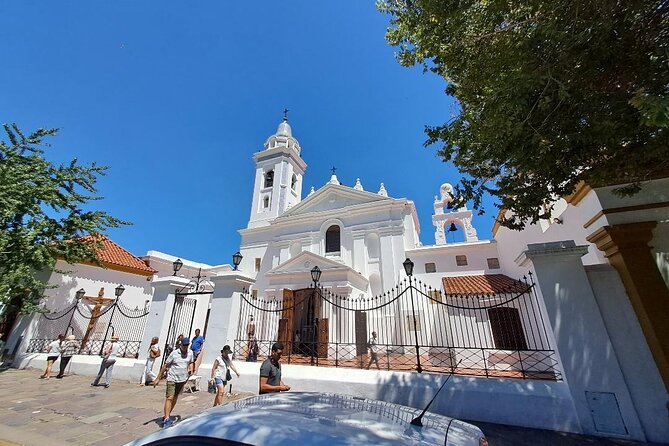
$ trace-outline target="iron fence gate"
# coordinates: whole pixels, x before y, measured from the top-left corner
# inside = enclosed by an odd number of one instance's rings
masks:
[[[535,290],[531,276],[514,282],[501,292],[490,294],[449,294],[426,285],[411,276],[389,291],[377,296],[339,296],[320,286],[296,290],[284,290],[282,297],[269,299],[255,298],[246,291],[242,293],[239,326],[233,353],[237,359],[248,360],[261,359],[269,355],[272,342],[284,343],[284,361],[288,363],[338,367],[379,368],[390,370],[413,370],[476,376],[560,380],[561,375]],[[249,328],[253,317],[253,331]]]
[[[27,353],[35,353],[45,351],[49,343],[57,338],[59,334],[73,334],[80,345],[78,354],[89,355],[100,355],[112,334],[119,337],[119,356],[124,357],[137,358],[147,319],[148,311],[145,307],[132,309],[126,306],[119,298],[108,304],[98,303],[94,304],[79,300],[64,310],[41,314],[38,323],[34,338],[29,341]]]
[[[197,300],[186,296],[194,294],[204,294],[202,293],[184,293],[182,294],[176,294],[174,304],[172,310],[166,341],[164,348],[164,352],[162,359],[163,365],[167,358],[175,348],[177,339],[180,335],[189,336],[191,331],[196,307]]]

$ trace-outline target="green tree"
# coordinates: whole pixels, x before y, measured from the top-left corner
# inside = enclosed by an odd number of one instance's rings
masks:
[[[56,259],[61,258],[68,262],[97,261],[95,237],[85,237],[100,234],[107,228],[127,224],[101,211],[83,210],[84,206],[91,200],[97,200],[95,185],[99,175],[104,175],[107,168],[94,163],[88,166],[78,164],[76,159],[66,165],[57,166],[45,159],[44,150],[50,146],[44,140],[57,134],[58,129],[39,129],[27,136],[15,125],[4,125],[7,141],[0,140],[0,301],[4,315],[14,315],[20,312],[30,312],[36,310],[47,284],[39,278],[39,272],[54,270]]]
[[[513,216],[501,224],[517,229],[540,218],[548,218],[555,198],[572,193],[581,179],[592,186],[631,184],[615,190],[620,194],[631,194],[639,191],[644,181],[666,173],[669,161],[668,127],[669,119],[669,1],[665,0],[512,0],[496,1],[426,0],[386,0],[378,3],[379,10],[391,14],[391,24],[386,35],[387,42],[398,47],[397,59],[404,67],[419,64],[447,80],[446,93],[458,99],[460,109],[453,119],[440,126],[426,128],[427,145],[438,144],[438,154],[446,161],[452,161],[465,176],[455,191],[465,200],[473,200],[475,208],[482,210],[482,197],[486,192],[496,197],[501,207],[513,211]]]

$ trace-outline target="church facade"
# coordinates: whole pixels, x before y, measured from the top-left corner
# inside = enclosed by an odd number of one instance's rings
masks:
[[[169,347],[178,334],[191,335],[195,328],[202,328],[207,339],[201,368],[209,367],[221,345],[232,344],[243,375],[237,388],[255,391],[258,367],[248,360],[255,344],[262,358],[277,339],[286,345],[285,376],[300,389],[341,391],[342,383],[360,395],[416,405],[426,403],[448,373],[454,373],[448,404],[436,402],[433,410],[468,419],[669,443],[667,416],[667,340],[660,315],[650,310],[666,308],[669,242],[667,238],[667,180],[657,180],[646,194],[621,205],[607,190],[586,188],[560,202],[549,224],[534,225],[519,232],[494,227],[495,239],[479,241],[470,209],[453,207],[452,185],[442,184],[434,201],[433,225],[436,245],[425,246],[420,243],[421,228],[414,203],[408,198],[392,198],[383,185],[366,190],[359,179],[353,188],[340,184],[335,173],[323,187],[303,194],[302,185],[307,166],[301,156],[302,149],[286,117],[254,156],[255,179],[248,225],[239,231],[241,264],[212,266],[180,259],[189,277],[179,277],[176,257],[152,251],[143,259],[153,271],[151,302],[146,304],[146,320],[137,357],[124,358],[129,375],[139,375],[148,342],[156,335]],[[33,334],[23,330],[9,341],[17,352],[24,351]],[[369,344],[374,332],[380,359],[374,364]],[[448,234],[456,229],[465,235],[463,242],[448,243]],[[92,361],[74,361],[78,373],[88,373]],[[38,359],[32,351],[17,362],[20,367]],[[645,232],[645,236],[621,238],[621,231],[626,234]]]

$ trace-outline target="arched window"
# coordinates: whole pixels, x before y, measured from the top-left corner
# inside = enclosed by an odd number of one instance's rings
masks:
[[[333,225],[328,228],[326,232],[325,243],[325,253],[333,253],[340,252],[340,245],[341,247],[340,238],[340,229],[338,225]]]
[[[264,187],[266,188],[274,186],[273,185],[274,174],[273,170],[271,170],[265,173],[264,183]]]
[[[294,173],[292,176],[291,185],[291,189],[294,190],[295,190],[297,182],[297,177]]]

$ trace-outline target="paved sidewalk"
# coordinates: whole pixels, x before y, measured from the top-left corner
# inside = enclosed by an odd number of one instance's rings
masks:
[[[38,379],[42,371],[34,369],[19,370],[15,369],[0,370],[0,444],[16,444],[41,446],[80,445],[120,445],[160,429],[165,393],[164,379],[157,388],[140,386],[126,381],[114,380],[109,388],[89,386],[93,378],[85,376],[70,375],[60,380],[53,377],[48,380]],[[212,406],[214,396],[206,392],[206,381],[203,377],[200,391],[192,393],[185,392],[179,398],[171,416],[185,418],[202,411]],[[234,400],[251,394],[246,394],[237,395]]]
[[[126,381],[114,380],[110,388],[90,387],[91,377],[70,375],[61,380],[53,378],[47,381],[39,379],[42,370],[0,369],[0,446],[28,445],[32,446],[97,445],[121,445],[160,429],[165,392],[164,381],[158,388],[138,386]],[[486,423],[472,422],[483,430],[492,446],[556,445],[565,446],[596,446],[623,445],[627,446],[647,444],[622,440],[617,440]],[[206,392],[206,383],[203,377],[202,391],[182,394],[172,415],[183,419],[211,407],[214,396]],[[252,395],[246,392],[233,399]]]

